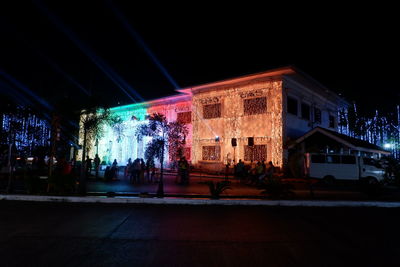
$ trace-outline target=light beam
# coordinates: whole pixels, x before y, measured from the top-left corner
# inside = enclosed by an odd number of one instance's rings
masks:
[[[33,1],[41,12],[45,14],[57,28],[65,34],[85,55],[111,80],[117,85],[133,102],[141,101],[145,101],[136,90],[135,90],[120,76],[110,67],[106,64],[104,60],[98,56],[83,42],[77,37],[73,31],[63,24],[61,20],[55,15],[43,4],[38,0]],[[132,93],[136,98],[132,97]]]
[[[133,28],[128,22],[128,21],[122,13],[111,1],[107,1],[108,4],[111,8],[119,21],[123,24],[124,28],[128,31],[131,36],[142,48],[161,72],[174,87],[176,89],[180,88],[179,86],[166,69],[147,45],[141,37]]]

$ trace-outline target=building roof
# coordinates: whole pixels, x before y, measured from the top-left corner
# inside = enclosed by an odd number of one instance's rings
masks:
[[[354,150],[368,152],[386,154],[390,154],[390,152],[383,149],[379,146],[369,143],[369,142],[352,137],[330,130],[320,127],[316,127],[305,134],[301,137],[295,140],[295,142],[288,148],[290,148],[299,143],[300,143],[315,133],[319,132],[350,148]]]
[[[251,81],[264,80],[276,80],[283,79],[283,77],[289,78],[293,81],[303,84],[311,88],[316,88],[319,93],[323,93],[325,97],[344,100],[334,92],[328,89],[310,76],[293,66],[284,66],[286,67],[277,68],[265,71],[232,78],[184,88],[176,89],[178,94],[142,102],[124,106],[127,108],[133,108],[135,107],[140,108],[144,106],[153,106],[174,103],[189,100],[193,94],[210,90],[220,90],[227,86],[231,86]]]
[[[206,90],[210,88],[226,86],[249,81],[257,79],[270,78],[270,79],[282,77],[284,75],[296,74],[295,68],[291,66],[286,67],[278,68],[262,72],[250,74],[223,80],[194,86],[178,89],[176,91],[187,94],[191,94],[195,92]]]
[[[304,85],[315,90],[322,95],[328,99],[333,99],[335,102],[340,101],[345,105],[349,105],[346,101],[336,93],[329,89],[313,78],[301,70],[294,66],[284,66],[286,67],[277,68],[265,71],[232,78],[222,80],[189,87],[175,90],[185,94],[191,95],[202,92],[213,90],[222,90],[228,86],[233,86],[241,83],[245,83],[250,81],[273,80],[281,80],[284,78],[292,79],[291,80]]]

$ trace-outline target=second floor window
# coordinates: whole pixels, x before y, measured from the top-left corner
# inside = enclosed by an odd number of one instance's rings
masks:
[[[314,107],[314,122],[320,124],[321,124],[322,120],[321,119],[321,110],[317,108]]]
[[[204,105],[203,108],[203,118],[206,119],[218,118],[221,117],[221,103],[216,103],[218,104],[214,104]]]
[[[298,114],[298,101],[295,99],[291,97],[287,97],[287,112],[289,113],[297,116]]]
[[[190,111],[188,112],[183,112],[177,113],[177,120],[178,122],[186,124],[191,123],[191,113]]]
[[[250,115],[266,113],[267,109],[267,104],[266,97],[260,97],[258,98],[244,99],[244,114],[246,115]]]
[[[310,120],[310,106],[308,104],[302,103],[301,106],[301,118],[306,120]]]

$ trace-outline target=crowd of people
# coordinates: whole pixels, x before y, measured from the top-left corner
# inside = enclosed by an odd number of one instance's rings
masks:
[[[120,166],[115,158],[113,163],[105,168],[104,179],[108,181],[116,180],[123,177],[132,184],[146,184],[156,183],[156,169],[154,160],[145,160],[141,158],[133,160],[130,157],[127,163]],[[61,183],[65,183],[71,179],[71,186],[78,181],[81,174],[85,174],[86,178],[93,177],[93,170],[96,174],[96,178],[99,178],[100,165],[101,161],[97,153],[92,160],[88,155],[83,165],[73,160],[67,161],[65,157],[61,157],[53,161],[52,174],[53,177],[66,177]],[[234,177],[242,183],[252,185],[258,185],[273,177],[275,168],[272,162],[265,163],[265,161],[252,162],[251,164],[245,164],[241,159],[234,166]],[[45,157],[34,157],[28,162],[22,156],[14,165],[19,167],[24,170],[25,176],[32,177],[47,176],[49,173],[49,159]],[[186,157],[182,157],[174,163],[177,171],[175,182],[181,185],[188,185],[190,181],[190,165]],[[231,169],[230,164],[226,164],[226,179]],[[6,158],[2,157],[0,167],[6,166]],[[48,183],[52,183],[51,178]],[[83,171],[81,168],[85,168]]]
[[[129,183],[134,184],[156,183],[156,169],[154,161],[150,159],[145,162],[143,158],[138,158],[133,161],[130,157],[124,169],[124,178],[129,179]],[[177,163],[177,174],[176,183],[184,185],[189,185],[189,174],[190,166],[188,162],[185,157],[181,157]],[[119,167],[116,158],[112,165],[106,167],[104,175],[106,181],[117,180],[118,178]],[[90,173],[91,161],[88,157],[87,162],[87,172]],[[96,157],[95,160],[96,163]]]
[[[138,158],[136,159],[132,162],[131,158],[129,158],[125,170],[124,177],[129,178],[129,182],[133,184],[153,183],[155,182],[154,177],[155,179],[155,166],[154,161],[149,159],[145,162],[143,158]]]
[[[124,169],[123,170],[123,178],[128,179],[131,184],[136,184],[151,183],[155,182],[155,165],[153,160],[148,160],[145,162],[143,158],[138,158],[133,161],[130,157],[126,165],[119,165],[117,159],[114,159],[113,163],[105,168],[104,175],[105,181],[119,180],[120,174],[120,170]],[[97,153],[93,160],[87,156],[86,159],[86,174],[89,178],[92,174],[92,170],[94,170],[96,174],[96,178],[98,178],[100,165],[100,159]],[[92,160],[94,164],[93,167]]]
[[[265,160],[256,162],[258,163],[253,162],[249,165],[245,165],[243,161],[240,158],[239,161],[234,167],[234,172],[235,178],[239,179],[243,183],[254,185],[258,185],[272,178],[275,172],[275,168],[271,160],[267,163],[269,164],[265,164]]]

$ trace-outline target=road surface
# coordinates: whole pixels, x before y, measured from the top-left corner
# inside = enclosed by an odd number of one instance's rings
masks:
[[[322,208],[226,206],[206,206],[114,205],[60,203],[38,203],[1,201],[0,206],[0,248],[1,266],[400,266],[400,210],[384,208]]]

